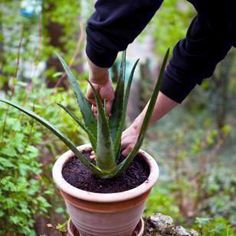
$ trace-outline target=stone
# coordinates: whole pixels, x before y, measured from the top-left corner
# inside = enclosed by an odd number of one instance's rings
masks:
[[[169,216],[164,215],[160,213],[158,213],[148,218],[144,218],[145,224],[145,228],[144,235],[142,236],[199,236],[199,235],[196,231],[191,229],[191,230],[186,229],[182,226],[176,226],[174,223],[173,219]]]
[[[176,226],[175,228],[175,232],[176,236],[191,236],[190,232],[185,229],[184,227],[180,226]]]
[[[163,215],[159,213],[156,214],[150,217],[150,220],[152,223],[160,233],[165,233],[166,231],[174,226],[173,223],[174,223],[172,218],[169,216]]]

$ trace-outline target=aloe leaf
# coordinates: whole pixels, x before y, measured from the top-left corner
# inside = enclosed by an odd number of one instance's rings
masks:
[[[137,65],[139,61],[139,59],[138,59],[133,66],[127,83],[126,85],[124,97],[123,106],[121,109],[122,109],[122,115],[119,121],[119,125],[117,129],[116,138],[114,142],[115,154],[115,155],[117,159],[120,152],[120,147],[122,132],[125,125],[125,121],[127,109],[128,102],[130,91],[131,86],[135,70]]]
[[[138,152],[140,147],[141,147],[146,131],[148,127],[149,122],[154,108],[156,101],[160,88],[163,77],[164,71],[166,66],[169,53],[169,49],[168,49],[165,55],[161,68],[155,87],[150,100],[149,103],[143,122],[138,138],[137,142],[135,145],[133,149],[125,159],[118,165],[116,170],[113,175],[118,175],[126,170],[131,163]]]
[[[128,103],[128,102],[130,91],[131,86],[135,70],[137,65],[139,61],[139,59],[137,59],[133,66],[129,77],[128,82],[125,89],[124,105],[124,111],[126,112],[127,107]],[[124,117],[123,119],[125,118],[126,114],[124,114],[123,117]]]
[[[103,108],[102,101],[100,96],[92,84],[88,81],[90,84],[93,91],[97,106],[98,110],[97,117],[97,136],[96,157],[96,165],[102,170],[107,172],[111,172],[116,166],[113,149],[113,145],[111,137],[109,130],[108,118],[106,114],[105,108]]]
[[[89,129],[85,126],[75,114],[66,107],[61,104],[58,103],[57,105],[61,107],[77,124],[88,134],[89,138],[90,141],[93,149],[94,150],[96,151],[96,139],[93,134],[94,133],[91,133]]]
[[[19,105],[5,99],[0,99],[0,101],[9,105],[17,109],[34,119],[40,123],[54,134],[68,147],[72,150],[76,157],[80,159],[79,160],[95,174],[100,175],[102,175],[102,172],[85,157],[76,147],[67,137],[51,124],[46,120],[35,113],[31,111],[20,106]]]
[[[58,54],[57,55],[67,75],[67,77],[72,87],[74,92],[77,99],[78,104],[80,109],[86,126],[94,136],[95,138],[97,133],[96,128],[96,120],[91,109],[91,105],[83,94],[81,89],[76,79],[71,70],[67,64],[62,57]]]
[[[112,104],[111,115],[109,122],[111,133],[112,139],[114,143],[115,141],[117,132],[120,122],[122,116],[123,108],[124,92],[125,82],[125,78],[126,58],[126,54],[125,50],[122,54],[122,59],[120,68],[119,77],[116,88],[115,93],[115,98]]]

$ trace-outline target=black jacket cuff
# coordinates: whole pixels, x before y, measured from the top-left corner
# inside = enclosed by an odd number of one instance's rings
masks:
[[[188,84],[186,83],[181,83],[173,78],[170,77],[166,71],[164,74],[163,82],[162,80],[162,82],[160,91],[165,95],[171,99],[178,103],[183,103],[181,102],[185,99],[195,86],[197,84],[193,83]],[[189,80],[191,81],[191,77]]]
[[[102,50],[95,47],[88,41],[86,47],[86,53],[89,59],[97,66],[104,68],[110,68],[113,64],[117,56],[117,52],[114,51]]]

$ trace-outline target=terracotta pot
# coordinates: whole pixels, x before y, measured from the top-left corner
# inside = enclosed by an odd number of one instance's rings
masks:
[[[71,221],[71,219],[69,219],[67,225],[67,236],[80,236],[80,235],[76,228]],[[132,234],[132,236],[142,236],[144,231],[144,221],[141,217],[141,219],[135,229]]]
[[[148,164],[150,168],[150,173],[148,179],[142,184],[135,188],[126,191],[115,193],[94,193],[78,189],[66,182],[62,175],[62,168],[68,160],[74,156],[73,151],[68,151],[58,158],[53,168],[53,178],[61,193],[65,201],[69,215],[73,224],[79,232],[80,236],[130,236],[139,222],[143,213],[145,201],[151,189],[157,180],[159,175],[159,169],[155,160],[148,154],[140,149],[140,153]],[[80,151],[87,149],[91,149],[90,145],[85,144],[78,147]]]

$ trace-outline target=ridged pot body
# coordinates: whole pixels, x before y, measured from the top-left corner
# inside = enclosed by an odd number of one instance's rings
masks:
[[[80,236],[132,236],[132,233],[140,220],[143,213],[145,201],[151,189],[157,180],[159,173],[158,167],[154,159],[148,154],[141,149],[140,152],[150,168],[150,173],[148,178],[144,183],[133,189],[127,191],[116,193],[96,193],[84,191],[74,187],[67,182],[65,180],[62,175],[62,171],[63,167],[68,160],[74,156],[72,152],[68,151],[58,158],[53,168],[53,178],[61,193],[65,201],[68,213],[69,213],[72,222],[79,232]],[[91,149],[90,145],[82,145],[77,148],[80,150]]]

